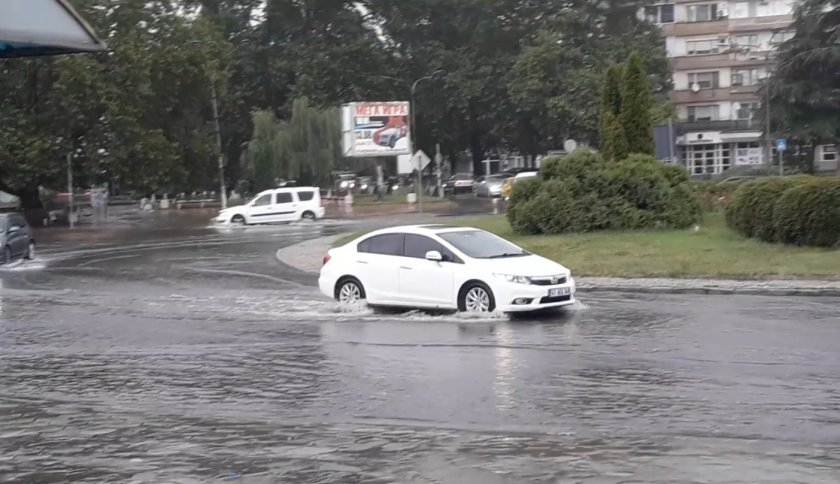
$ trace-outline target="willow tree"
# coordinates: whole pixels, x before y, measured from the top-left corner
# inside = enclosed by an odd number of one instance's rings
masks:
[[[338,109],[321,109],[310,105],[306,97],[297,99],[293,102],[291,118],[280,123],[278,142],[280,160],[279,167],[279,176],[320,185],[328,181],[332,169],[339,164],[342,154],[340,145],[341,139],[340,114]]]
[[[266,111],[257,111],[252,115],[253,125],[253,134],[248,149],[250,174],[254,182],[257,191],[273,187],[275,179],[278,175],[280,165],[279,132],[278,123],[273,113]]]

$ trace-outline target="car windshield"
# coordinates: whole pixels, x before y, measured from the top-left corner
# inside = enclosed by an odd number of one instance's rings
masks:
[[[449,232],[438,234],[441,238],[469,257],[486,259],[512,257],[516,257],[529,255],[529,253],[509,242],[487,232],[480,230],[466,230],[460,231]]]

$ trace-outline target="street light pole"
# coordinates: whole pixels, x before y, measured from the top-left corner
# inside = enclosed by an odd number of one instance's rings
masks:
[[[437,69],[429,75],[424,76],[415,80],[411,86],[410,93],[411,127],[411,147],[412,159],[416,153],[416,145],[415,136],[417,132],[416,126],[416,108],[415,95],[417,86],[421,81],[431,79],[443,72],[443,69]],[[419,213],[423,214],[422,195],[423,188],[422,181],[422,169],[418,159],[418,172],[417,193],[418,209]]]
[[[218,100],[216,86],[216,77],[212,73],[210,77],[211,83],[211,96],[212,106],[215,128],[215,132],[218,161],[217,159],[220,181],[220,195],[221,207],[223,210],[227,208],[227,201],[226,188],[224,174],[224,158],[218,106]]]
[[[772,151],[771,128],[771,103],[770,88],[771,82],[770,61],[770,57],[772,50],[772,44],[775,37],[781,30],[776,28],[768,42],[768,49],[765,55],[766,82],[764,87],[765,95],[764,103],[765,121],[765,149],[766,153],[765,158],[768,168],[772,163]]]

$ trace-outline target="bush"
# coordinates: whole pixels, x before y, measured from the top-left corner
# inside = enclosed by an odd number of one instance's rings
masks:
[[[831,178],[813,179],[787,190],[778,201],[773,212],[774,225],[778,240],[789,244],[829,247],[840,246],[840,176]]]
[[[726,208],[726,220],[729,227],[746,237],[753,237],[770,242],[778,241],[774,217],[775,205],[785,191],[808,180],[808,176],[796,176],[792,177],[769,177],[752,180],[742,184],[735,192],[731,203]]]
[[[700,205],[685,173],[676,173],[673,167],[666,167],[649,155],[633,155],[618,163],[606,163],[599,153],[589,150],[580,150],[566,157],[551,157],[542,161],[540,172],[541,182],[531,182],[526,187],[524,180],[515,185],[507,216],[515,232],[529,234],[544,233],[549,234],[614,229],[636,229],[658,227],[685,227],[696,222],[700,214]]]

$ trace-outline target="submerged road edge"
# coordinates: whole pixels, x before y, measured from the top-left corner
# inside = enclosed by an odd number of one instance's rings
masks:
[[[576,277],[578,290],[589,292],[594,291],[677,294],[730,294],[776,296],[825,296],[840,297],[840,281],[782,279],[772,280],[685,279],[669,278],[640,278]],[[336,241],[347,233],[308,240],[277,250],[276,257],[279,262],[305,273],[317,275],[320,269],[323,257]]]

